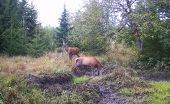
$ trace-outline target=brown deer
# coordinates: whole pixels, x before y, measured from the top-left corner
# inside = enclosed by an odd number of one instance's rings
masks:
[[[72,61],[72,56],[75,55],[77,55],[77,57],[81,57],[79,55],[80,49],[76,47],[70,47],[67,45],[68,44],[63,41],[63,46],[67,53],[68,53],[70,61],[71,59]]]
[[[98,75],[102,74],[100,72],[103,66],[102,65],[96,58],[97,57],[91,56],[85,56],[83,57],[79,57],[75,59],[75,65],[76,67],[84,65],[85,66],[90,66],[96,68],[97,68],[98,71]]]

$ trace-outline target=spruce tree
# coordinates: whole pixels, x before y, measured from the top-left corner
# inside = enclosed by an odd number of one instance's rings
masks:
[[[25,1],[27,0],[0,0],[0,53],[6,53],[10,55],[22,54],[26,54],[29,49],[27,49],[27,45],[35,36],[35,29],[37,25],[37,14],[32,5],[30,5]]]
[[[62,44],[62,39],[66,40],[66,36],[68,35],[69,29],[68,16],[68,15],[65,5],[64,6],[64,12],[63,10],[60,20],[60,24],[58,28],[57,26],[57,30],[56,41],[57,41],[59,46],[63,45]]]

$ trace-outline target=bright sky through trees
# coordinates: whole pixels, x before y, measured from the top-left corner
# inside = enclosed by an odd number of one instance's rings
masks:
[[[63,13],[64,4],[66,5],[66,9],[70,12],[73,13],[75,12],[82,7],[83,3],[83,0],[29,0],[29,4],[30,3],[32,2],[35,7],[36,10],[37,8],[38,14],[38,19],[42,24],[44,26],[53,26],[55,27],[59,25],[59,19],[61,16],[62,11]]]

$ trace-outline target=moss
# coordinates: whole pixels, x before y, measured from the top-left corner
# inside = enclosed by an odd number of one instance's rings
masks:
[[[151,82],[148,84],[152,85],[152,86],[154,90],[149,96],[147,100],[152,104],[170,104],[170,82],[162,81],[158,82]]]
[[[61,95],[62,96],[57,97],[55,102],[58,102],[60,104],[81,104],[83,102],[83,98],[79,95],[73,92],[67,91],[63,91]]]
[[[133,86],[126,88],[126,87],[121,89],[120,92],[122,94],[125,96],[129,96],[127,97],[131,98],[133,97],[132,101],[133,99],[133,101],[138,100],[140,99],[137,99],[137,96],[142,96],[140,97],[144,96],[142,97],[146,99],[143,100],[143,102],[146,102],[150,104],[170,104],[170,82],[162,81],[159,82],[151,82],[147,83],[152,86],[149,87],[139,86]],[[147,97],[147,98],[144,97],[148,96]]]
[[[80,77],[74,77],[73,79],[73,83],[79,83],[87,81],[91,79],[91,77],[87,76],[82,76]]]

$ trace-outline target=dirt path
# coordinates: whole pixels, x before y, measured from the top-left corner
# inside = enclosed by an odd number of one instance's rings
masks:
[[[131,103],[126,100],[128,99],[120,95],[117,91],[112,88],[110,87],[112,86],[106,85],[103,81],[99,81],[99,82],[94,83],[91,85],[97,86],[99,89],[100,94],[101,92],[101,98],[98,104],[133,104]]]

